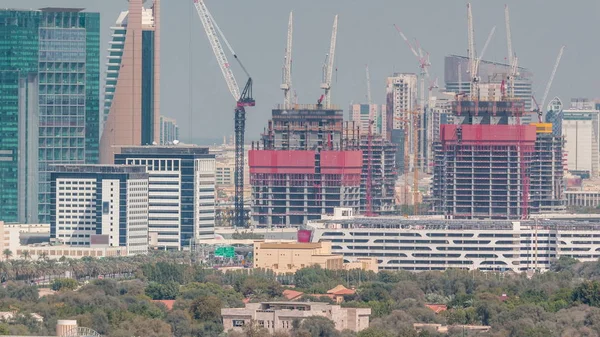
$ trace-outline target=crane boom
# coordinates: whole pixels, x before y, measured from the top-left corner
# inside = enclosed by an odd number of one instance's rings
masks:
[[[480,63],[484,56],[490,42],[495,32],[496,28],[496,26],[494,26],[490,32],[482,50],[480,54],[477,59],[475,70],[475,74],[478,75],[479,67]]]
[[[564,50],[565,46],[561,46],[560,50],[558,55],[553,69],[549,80],[546,86],[544,94],[541,101],[540,105],[543,109],[543,106],[546,100],[554,78],[558,67],[560,63]]]
[[[328,107],[331,105],[331,96],[330,92],[332,79],[333,75],[333,70],[335,51],[337,35],[338,15],[335,15],[332,31],[329,53],[326,60],[323,83],[321,84],[321,88],[325,90],[324,97],[325,102],[325,106]]]
[[[198,13],[198,15],[202,23],[213,51],[230,92],[237,102],[240,98],[240,90],[234,75],[230,67],[230,64],[225,54],[222,46],[218,38],[213,18],[203,1],[204,0],[193,0]],[[226,42],[235,58],[238,59],[228,42]]]
[[[366,71],[367,91],[367,99],[369,106],[372,104],[371,88],[370,77],[370,73],[369,68],[367,63],[366,67]]]
[[[282,83],[281,88],[284,92],[284,106],[287,107],[291,106],[292,102],[292,91],[291,93],[292,83],[291,71],[292,65],[292,46],[293,24],[293,12],[290,12],[289,17],[287,36],[287,41],[285,53],[284,58],[283,79]]]
[[[505,19],[506,35],[507,39],[508,59],[508,64],[512,67],[514,60],[513,61],[512,41],[510,25],[509,10],[508,5],[505,5]]]
[[[395,23],[394,26],[395,28],[401,36],[412,52],[415,56],[415,57],[419,58],[419,55],[410,43],[409,41],[403,33]]]

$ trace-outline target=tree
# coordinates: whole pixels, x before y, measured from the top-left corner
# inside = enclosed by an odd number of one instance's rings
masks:
[[[2,254],[3,254],[6,260],[10,259],[11,258],[13,254],[11,250],[7,248],[8,249],[4,249]]]
[[[310,334],[307,336],[318,337],[337,337],[338,335],[334,322],[327,318],[322,316],[312,316],[302,320],[299,324],[295,324],[292,330],[294,335],[301,334],[303,335],[307,333]]]
[[[393,333],[384,329],[380,328],[369,327],[369,328],[363,330],[358,333],[358,337],[394,337],[397,336]]]
[[[69,278],[58,278],[53,281],[53,282],[51,286],[52,290],[57,291],[71,290],[75,290],[79,285],[78,282],[73,279]]]
[[[160,284],[155,282],[151,282],[146,288],[145,291],[146,295],[150,297],[154,300],[171,300],[176,298],[179,293],[179,284],[175,282],[171,281],[164,284]]]
[[[190,335],[192,330],[192,319],[188,313],[182,310],[174,310],[168,313],[166,318],[166,322],[171,325],[172,330],[175,337],[185,337]]]
[[[190,307],[190,312],[195,319],[208,322],[220,322],[221,318],[221,314],[222,302],[220,298],[215,296],[203,296],[198,298],[193,301]]]
[[[573,290],[572,299],[574,301],[580,302],[587,305],[599,307],[600,305],[600,283],[597,281],[584,281]]]

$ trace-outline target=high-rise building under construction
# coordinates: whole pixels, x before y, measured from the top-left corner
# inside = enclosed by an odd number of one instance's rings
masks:
[[[453,104],[454,124],[441,125],[440,138],[435,147],[436,151],[432,194],[436,203],[436,208],[448,218],[459,219],[525,219],[531,213],[561,212],[564,208],[562,157],[563,138],[552,134],[552,124],[542,123],[523,125],[520,119],[524,112],[524,104],[518,100],[482,101],[465,99],[459,96]]]
[[[308,220],[320,218],[322,214],[333,213],[334,207],[348,207],[358,211],[360,205],[362,160],[362,153],[359,148],[359,129],[343,121],[343,111],[331,105],[327,107],[318,105],[294,105],[290,107],[278,107],[272,111],[272,117],[258,144],[254,144],[248,155],[249,159],[250,181],[252,188],[252,221],[255,225],[272,226],[301,225]]]

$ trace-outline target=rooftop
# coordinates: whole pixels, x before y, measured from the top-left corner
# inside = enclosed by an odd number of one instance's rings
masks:
[[[271,242],[267,243],[263,241],[260,245],[260,249],[316,249],[322,247],[321,243],[309,243],[287,242]]]
[[[52,167],[54,172],[69,173],[146,173],[146,166],[119,165],[86,164],[68,165],[62,164],[52,165]]]
[[[137,146],[126,146],[121,149],[121,154],[149,154],[156,155],[154,154],[165,155],[209,155],[209,148],[192,145],[178,144],[180,145],[160,146],[155,145]]]

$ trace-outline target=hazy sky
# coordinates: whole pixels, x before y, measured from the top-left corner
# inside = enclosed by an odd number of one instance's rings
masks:
[[[349,102],[366,102],[365,64],[369,63],[373,99],[375,103],[385,103],[385,77],[394,72],[419,72],[417,62],[391,24],[396,23],[409,38],[417,38],[424,49],[430,52],[432,66],[430,72],[443,86],[443,57],[448,54],[466,54],[467,42],[466,1],[462,0],[233,0],[204,0],[215,19],[254,79],[254,96],[258,105],[247,110],[248,117],[246,139],[257,139],[269,119],[272,107],[284,100],[280,85],[289,10],[294,10],[293,84],[300,103],[315,103],[320,95],[321,70],[324,57],[328,51],[333,15],[339,14],[338,38],[335,59],[337,69],[332,84],[332,101],[347,110]],[[519,59],[519,65],[533,70],[535,95],[540,101],[561,44],[567,45],[548,100],[557,95],[566,102],[572,97],[599,97],[600,81],[598,29],[597,19],[600,15],[600,0],[508,0],[504,1],[474,0],[473,5],[476,49],[480,51],[491,28],[496,25],[496,33],[486,53],[486,59],[503,62],[507,54],[504,24],[504,3],[508,3],[511,13],[513,48]],[[192,129],[194,138],[218,138],[232,133],[234,100],[229,93],[191,0],[162,0],[161,101],[161,114],[177,119],[184,142]],[[101,69],[104,69],[110,29],[120,11],[127,8],[126,0],[2,0],[1,7],[16,8],[65,7],[81,7],[101,13]],[[240,87],[245,83],[246,77],[239,67],[233,66]]]

